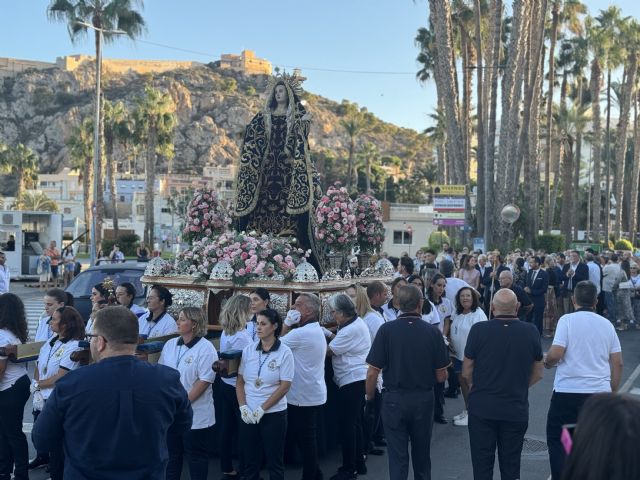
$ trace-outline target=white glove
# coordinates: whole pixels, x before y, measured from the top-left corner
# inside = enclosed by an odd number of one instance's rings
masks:
[[[44,407],[44,399],[42,395],[41,391],[37,390],[39,391],[34,392],[33,396],[32,407],[33,405],[33,410],[38,411],[42,411]]]
[[[289,326],[290,327],[294,325],[295,324],[299,323],[301,315],[299,311],[295,310],[291,309],[293,310],[289,310],[284,321],[285,325]]]
[[[253,423],[258,424],[263,416],[265,412],[264,411],[261,407],[257,407],[252,413],[252,417]]]
[[[252,417],[252,413],[248,406],[245,404],[240,407],[241,417],[244,423],[248,424],[252,424],[255,423]]]
[[[32,394],[40,390],[40,387],[38,383],[35,379],[32,379],[30,387],[30,393],[32,393]]]
[[[335,334],[325,327],[322,327],[323,332],[325,336],[328,340],[330,338]]]

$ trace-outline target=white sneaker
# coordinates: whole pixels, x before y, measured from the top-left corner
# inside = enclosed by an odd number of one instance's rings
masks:
[[[464,410],[459,414],[454,416],[453,419],[454,421],[462,419],[467,417],[467,412],[468,411]]]
[[[466,410],[465,412],[463,417],[456,419],[454,419],[454,422],[453,422],[455,426],[468,426],[468,416]]]

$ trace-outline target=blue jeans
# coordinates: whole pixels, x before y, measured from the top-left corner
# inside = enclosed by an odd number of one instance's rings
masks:
[[[613,292],[606,291],[604,292],[605,298],[605,304],[607,311],[607,317],[612,323],[616,323],[616,304],[615,297]]]

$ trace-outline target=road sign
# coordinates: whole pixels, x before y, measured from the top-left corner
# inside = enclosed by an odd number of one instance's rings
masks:
[[[440,195],[441,196],[465,196],[466,189],[466,185],[435,185],[433,191],[436,196]]]
[[[465,209],[466,202],[464,197],[434,197],[434,210],[449,209]]]
[[[485,247],[484,238],[480,237],[477,237],[473,238],[473,248],[476,252],[477,250],[484,252],[485,251]]]
[[[441,219],[464,219],[465,217],[465,213],[466,212],[463,211],[459,212],[438,212],[434,213],[434,218]]]
[[[433,224],[439,226],[464,226],[466,220],[462,219],[440,219],[434,218],[433,220]]]

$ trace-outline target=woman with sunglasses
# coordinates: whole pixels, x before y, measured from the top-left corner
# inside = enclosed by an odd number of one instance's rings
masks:
[[[81,316],[75,308],[63,306],[55,311],[51,318],[50,326],[54,334],[53,338],[45,343],[41,348],[34,373],[34,378],[31,384],[31,391],[34,395],[33,401],[35,422],[44,405],[51,394],[57,381],[69,371],[78,368],[79,363],[71,360],[71,354],[81,349],[77,343],[85,338],[85,327]],[[49,452],[49,467],[52,480],[62,479],[64,471],[64,456],[61,443],[60,448]]]

